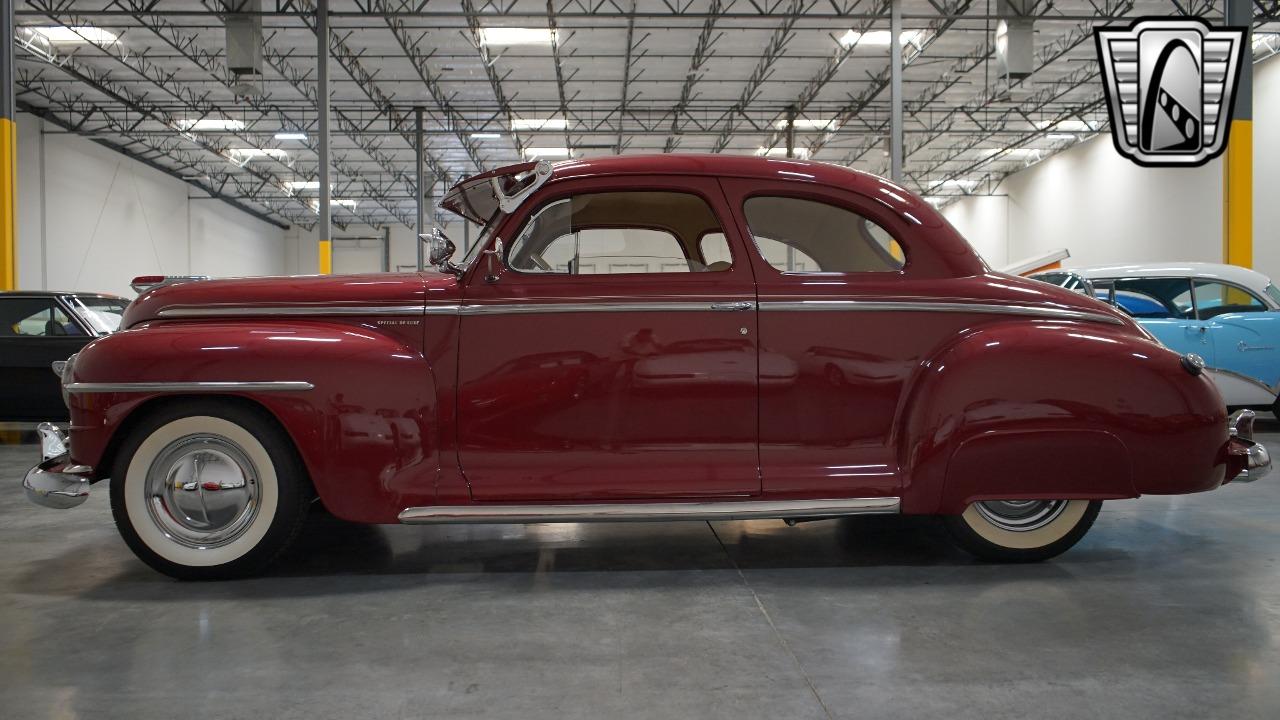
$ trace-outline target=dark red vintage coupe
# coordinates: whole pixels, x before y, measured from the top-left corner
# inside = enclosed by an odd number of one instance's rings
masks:
[[[111,505],[123,538],[141,559],[161,571],[182,578],[226,577],[261,569],[293,539],[315,495],[339,518],[368,523],[463,523],[838,517],[866,513],[940,514],[960,545],[984,558],[1019,561],[1052,557],[1080,540],[1106,499],[1203,491],[1268,470],[1267,451],[1251,440],[1252,414],[1231,421],[1199,358],[1173,354],[1116,309],[1070,291],[992,272],[934,209],[893,182],[812,161],[665,154],[518,165],[471,178],[450,191],[443,206],[486,228],[458,264],[442,235],[431,247],[437,273],[218,280],[157,287],[142,294],[127,310],[122,331],[89,343],[63,370],[72,416],[69,433],[43,425],[45,460],[25,477],[31,499],[57,508],[80,504],[95,481],[110,478]]]

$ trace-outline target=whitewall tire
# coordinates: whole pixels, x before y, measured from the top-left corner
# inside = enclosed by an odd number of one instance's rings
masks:
[[[310,487],[302,465],[288,437],[264,411],[232,401],[204,400],[161,406],[129,430],[113,463],[110,485],[112,511],[122,537],[138,557],[156,570],[180,579],[207,579],[236,577],[256,572],[282,553],[300,529],[310,498]]]
[[[1073,546],[1087,533],[1099,513],[1102,502],[1086,500],[1020,500],[1016,501],[991,501],[972,503],[962,515],[945,517],[945,521],[950,534],[960,547],[981,559],[1000,562],[1033,562],[1055,557]]]

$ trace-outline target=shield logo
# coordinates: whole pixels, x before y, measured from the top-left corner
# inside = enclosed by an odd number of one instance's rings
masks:
[[[1201,19],[1143,18],[1123,30],[1109,27],[1094,30],[1115,147],[1120,153],[1140,165],[1161,167],[1202,165],[1225,150],[1230,127],[1235,92],[1243,60],[1245,28],[1214,28]]]

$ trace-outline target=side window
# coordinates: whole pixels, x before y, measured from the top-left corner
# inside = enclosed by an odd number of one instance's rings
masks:
[[[890,272],[902,269],[906,260],[903,248],[886,230],[871,220],[843,208],[821,202],[796,198],[762,196],[749,198],[744,204],[744,212],[756,244],[765,260],[773,267],[783,272]]]
[[[1194,319],[1194,309],[1191,297],[1191,284],[1187,278],[1137,278],[1135,279],[1119,279],[1114,282],[1114,304],[1135,318],[1150,319]]]
[[[1227,313],[1263,312],[1269,309],[1263,301],[1242,288],[1214,281],[1194,280],[1194,296],[1196,308],[1200,319],[1208,319]]]
[[[511,245],[506,261],[512,269],[525,273],[582,275],[605,274],[682,273],[728,270],[732,264],[722,229],[710,207],[699,197],[687,193],[638,191],[582,194],[553,202],[539,209],[527,223]],[[715,244],[717,235],[722,248],[714,261],[702,262],[707,247]]]
[[[712,271],[726,269],[732,266],[732,258],[727,239],[722,232],[716,231],[704,235],[699,242],[699,246],[704,264]]]
[[[83,335],[83,332],[56,303],[53,298],[31,297],[0,298],[0,337],[22,337]]]

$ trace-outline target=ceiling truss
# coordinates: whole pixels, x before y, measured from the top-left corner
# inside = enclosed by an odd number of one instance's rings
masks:
[[[788,136],[785,119],[794,113],[797,154],[873,172],[885,173],[889,124],[888,0],[331,0],[331,61],[342,70],[331,77],[334,220],[338,225],[414,226],[417,194],[433,197],[460,178],[530,158],[649,152],[780,153]],[[61,131],[78,133],[186,181],[198,190],[279,225],[315,226],[318,161],[314,0],[262,0],[259,12],[242,0],[17,0],[17,100]],[[1154,14],[1220,17],[1222,3],[1209,0],[1040,0],[1029,9],[1036,26],[1036,69],[1027,79],[1002,78],[995,62],[996,5],[973,0],[903,0],[906,185],[940,203],[964,194],[989,193],[1007,175],[1108,128],[1091,37],[1095,26]],[[258,14],[264,26],[263,73],[247,85],[227,67],[223,25],[229,14]],[[1258,56],[1280,51],[1280,0],[1254,0]],[[423,108],[427,187],[415,187],[415,108]],[[531,40],[495,40],[492,32],[531,32]]]

